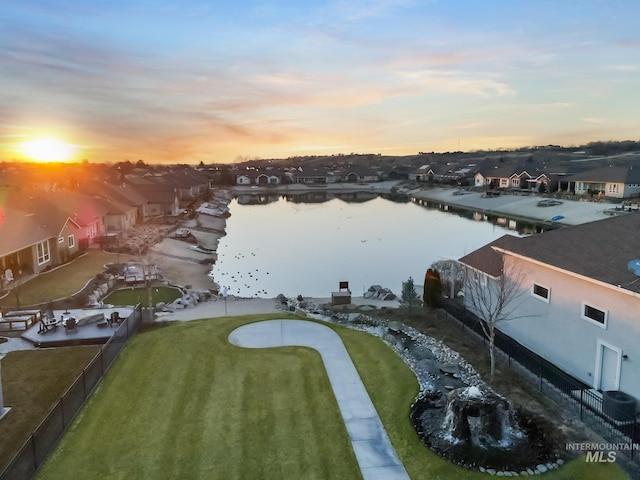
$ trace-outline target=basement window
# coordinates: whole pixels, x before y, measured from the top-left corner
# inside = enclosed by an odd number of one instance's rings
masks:
[[[537,298],[547,303],[549,303],[550,291],[550,289],[541,285],[537,284],[534,283],[532,287],[532,295]]]
[[[606,328],[607,322],[607,313],[606,311],[587,304],[583,304],[582,318],[602,328]]]

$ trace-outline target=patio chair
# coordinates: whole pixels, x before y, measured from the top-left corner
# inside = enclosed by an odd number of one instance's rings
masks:
[[[74,330],[77,334],[77,322],[75,318],[73,317],[69,317],[71,318],[68,318],[65,324],[65,333],[69,333],[69,331]]]
[[[119,312],[115,311],[111,313],[109,319],[109,325],[111,326],[114,324],[119,324],[122,320],[119,315]]]

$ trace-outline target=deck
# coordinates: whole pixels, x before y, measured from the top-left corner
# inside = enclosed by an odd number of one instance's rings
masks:
[[[121,318],[127,318],[134,314],[134,307],[114,307],[110,308],[88,309],[72,309],[68,311],[56,310],[53,315],[58,319],[69,316],[76,318],[79,324],[75,329],[67,331],[62,323],[42,333],[40,332],[41,326],[39,321],[22,334],[22,338],[31,342],[37,347],[47,347],[92,344],[102,344],[108,341],[123,323],[118,323],[111,325],[107,321],[83,324],[83,319],[94,318],[98,314],[104,314],[105,319],[110,317],[112,312],[117,312]]]

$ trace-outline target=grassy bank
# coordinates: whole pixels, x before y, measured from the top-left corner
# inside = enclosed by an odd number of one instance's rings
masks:
[[[237,326],[260,319],[286,318],[282,313],[267,316],[222,318],[157,327],[134,337],[38,476],[42,479],[67,478],[174,478],[207,479],[360,478],[359,469],[319,354],[307,348],[245,349],[229,345],[227,336]],[[482,474],[455,467],[432,453],[420,442],[409,421],[409,409],[418,389],[415,377],[394,352],[381,341],[369,335],[337,327],[386,427],[392,442],[412,478],[447,479],[486,478]],[[615,465],[594,466],[577,461],[545,476],[548,480],[576,478],[626,478]]]
[[[1,361],[2,375],[2,385],[5,406],[11,407],[10,411],[0,422],[0,472],[24,443],[29,435],[34,431],[53,406],[99,351],[99,346],[82,346],[51,349],[16,351],[8,353]]]
[[[144,307],[149,306],[147,289],[143,287],[137,287],[135,288],[125,288],[114,291],[102,299],[104,303],[118,306],[135,305],[140,304]],[[154,305],[160,302],[169,303],[182,296],[181,290],[174,287],[161,286],[152,288],[152,301]]]
[[[55,300],[66,298],[80,291],[90,279],[104,270],[104,265],[115,261],[118,255],[100,251],[89,251],[88,253],[61,267],[39,275],[18,287],[19,302],[22,307],[44,303]],[[15,290],[0,301],[0,308],[15,308],[17,301]]]

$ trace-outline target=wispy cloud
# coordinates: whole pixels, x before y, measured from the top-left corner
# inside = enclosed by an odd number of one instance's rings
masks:
[[[341,0],[309,3],[244,1],[217,5],[198,0],[111,2],[108,9],[99,2],[72,0],[25,0],[0,6],[0,138],[9,139],[51,129],[79,137],[73,141],[86,146],[86,155],[93,159],[147,158],[154,161],[231,160],[235,155],[270,156],[308,150],[308,146],[400,152],[426,148],[424,143],[450,145],[461,135],[467,145],[522,141],[528,144],[548,133],[572,135],[571,124],[598,127],[592,133],[629,132],[638,125],[631,107],[638,95],[633,75],[639,68],[638,39],[631,21],[623,19],[614,27],[603,20],[613,9],[591,3],[581,8],[565,5],[553,14],[534,3],[525,8],[504,0],[487,4],[399,0]],[[574,131],[580,139],[587,130]],[[628,4],[630,13],[640,9]]]

